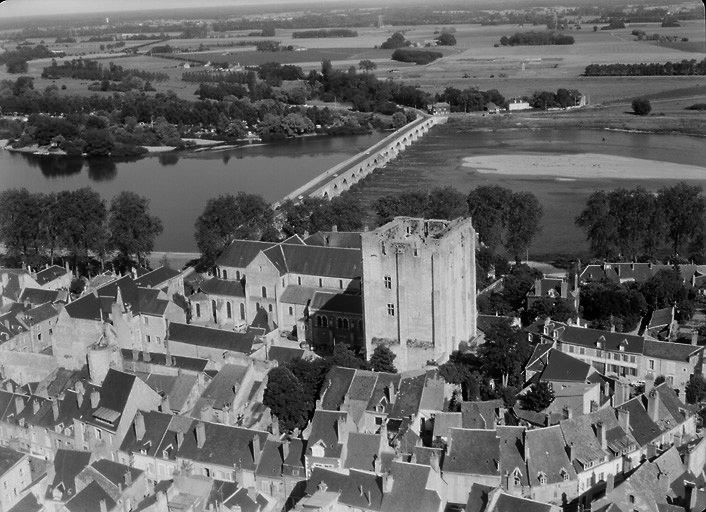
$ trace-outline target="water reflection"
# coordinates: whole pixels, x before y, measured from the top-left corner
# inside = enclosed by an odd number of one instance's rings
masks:
[[[158,160],[161,165],[164,166],[176,165],[179,161],[179,155],[176,153],[171,152],[167,153],[163,153],[158,156]]]
[[[61,155],[37,155],[22,153],[23,158],[33,167],[39,167],[43,175],[48,178],[61,178],[66,177],[80,173],[83,167],[83,157],[69,157]]]
[[[89,178],[95,181],[109,181],[114,179],[117,174],[117,166],[114,160],[106,158],[91,158],[86,159],[88,166],[88,172]]]

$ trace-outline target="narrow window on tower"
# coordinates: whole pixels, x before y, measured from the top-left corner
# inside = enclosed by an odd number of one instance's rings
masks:
[[[395,315],[395,308],[394,304],[390,303],[388,303],[387,306],[387,310],[388,316],[390,316],[394,317]]]
[[[384,276],[384,280],[385,288],[390,289],[392,288],[391,276]]]

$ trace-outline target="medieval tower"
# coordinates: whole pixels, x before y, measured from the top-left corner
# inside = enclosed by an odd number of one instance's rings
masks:
[[[385,344],[397,355],[396,364],[399,370],[421,368],[429,361],[444,362],[461,342],[467,342],[476,337],[476,287],[475,264],[476,235],[469,218],[450,221],[403,217],[398,217],[382,227],[362,234],[363,287],[366,351],[368,358],[378,344]]]

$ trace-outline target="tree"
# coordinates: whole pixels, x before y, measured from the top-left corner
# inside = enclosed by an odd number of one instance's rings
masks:
[[[521,386],[523,379],[522,372],[523,366],[530,354],[532,349],[522,331],[510,325],[509,321],[493,323],[486,333],[486,341],[478,350],[479,357],[483,364],[483,370],[485,374],[499,382],[505,387],[509,386],[514,387]]]
[[[541,231],[540,220],[543,214],[543,210],[536,196],[529,192],[520,192],[514,194],[510,203],[508,212],[507,229],[506,239],[504,244],[509,253],[513,255],[518,265],[521,261],[521,258],[523,254],[529,247],[535,237]]]
[[[24,189],[10,189],[0,192],[0,241],[5,245],[9,255],[14,256],[20,256],[27,260],[31,253],[37,254],[39,248],[40,238],[40,227],[43,218],[40,204],[36,195]]]
[[[60,245],[64,248],[74,257],[74,266],[80,257],[87,259],[92,251],[101,258],[105,252],[107,244],[106,229],[107,212],[106,203],[97,192],[87,187],[74,191],[62,191],[57,194],[57,215],[61,228],[58,234]]]
[[[396,49],[404,46],[408,46],[410,44],[406,40],[404,36],[401,32],[395,32],[384,42],[380,46],[381,49]]]
[[[197,245],[207,263],[213,263],[220,253],[235,239],[242,239],[259,240],[267,228],[273,224],[273,212],[268,203],[259,195],[238,192],[235,196],[231,194],[222,195],[209,200],[204,211],[197,219],[195,236]]]
[[[588,200],[584,209],[575,220],[576,225],[585,231],[587,240],[589,241],[591,253],[598,257],[609,259],[613,257],[617,254],[616,240],[617,240],[617,224],[611,213],[608,195],[605,191],[597,191],[592,193]]]
[[[374,62],[368,59],[364,59],[359,62],[359,69],[365,71],[366,73],[370,71],[374,70],[377,68],[377,64]]]
[[[663,375],[658,375],[655,379],[654,381],[654,385],[655,387],[665,382],[666,382],[666,377]]]
[[[157,217],[149,214],[149,201],[146,197],[142,197],[133,192],[123,191],[111,201],[108,224],[110,235],[110,245],[119,251],[121,255],[128,260],[134,254],[139,264],[143,264],[146,256],[153,250],[155,239],[163,230],[162,221]]]
[[[263,397],[263,404],[268,407],[277,418],[279,422],[280,429],[284,431],[291,431],[296,428],[303,429],[308,421],[305,402],[303,398],[304,392],[301,384],[294,374],[285,365],[274,368],[268,372],[268,381]]]
[[[349,349],[345,343],[337,343],[334,348],[332,355],[326,358],[328,363],[332,366],[339,366],[348,368],[368,370],[371,369],[367,361],[356,356],[353,351]]]
[[[687,291],[683,283],[679,270],[676,268],[664,269],[660,270],[651,277],[641,286],[640,290],[650,307],[655,309],[671,307],[683,300],[687,298]]]
[[[521,402],[523,409],[540,412],[546,409],[553,402],[555,395],[551,383],[543,381],[541,381],[532,385],[527,393],[521,397]]]
[[[437,44],[441,46],[455,46],[457,42],[455,37],[452,33],[446,32],[442,32],[437,39]]]
[[[703,401],[706,397],[706,381],[702,375],[692,375],[685,388],[685,395],[687,403],[694,404]]]
[[[426,210],[424,215],[426,218],[452,220],[459,217],[466,217],[468,214],[466,199],[463,194],[450,186],[445,187],[435,187],[429,191]]]
[[[87,129],[83,135],[83,138],[85,142],[85,152],[90,156],[98,156],[100,157],[109,156],[115,146],[115,142],[109,130],[105,129]]]
[[[537,319],[548,318],[561,322],[566,322],[567,320],[576,316],[576,311],[573,302],[569,299],[545,297],[541,297],[533,301],[526,313],[524,319],[526,324],[530,324]]]
[[[383,345],[378,345],[374,350],[369,362],[373,371],[380,372],[397,373],[397,370],[394,365],[394,360],[396,356],[389,348]]]
[[[612,326],[621,332],[629,332],[635,328],[642,317],[649,310],[645,298],[637,287],[633,286],[628,287],[617,283],[609,282],[592,282],[581,286],[580,305],[582,317],[592,323],[593,328],[608,329]]]
[[[394,129],[398,129],[404,126],[407,122],[406,116],[401,112],[397,112],[393,114],[392,119],[393,127]]]
[[[468,209],[475,229],[481,242],[492,250],[501,243],[503,231],[506,225],[507,209],[510,203],[513,192],[509,189],[496,185],[490,186],[480,186],[470,192],[467,199]]]
[[[649,100],[645,98],[635,98],[632,102],[632,107],[633,111],[636,115],[645,116],[649,114],[651,110],[651,105]]]
[[[682,182],[670,187],[659,189],[657,201],[665,219],[667,235],[671,242],[673,254],[676,256],[685,250],[700,252],[703,247],[705,234],[704,223],[706,216],[706,201],[702,193],[702,188],[697,185],[690,185]]]

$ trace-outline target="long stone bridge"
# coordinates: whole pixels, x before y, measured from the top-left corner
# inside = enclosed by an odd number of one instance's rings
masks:
[[[443,116],[430,116],[424,115],[404,126],[369,148],[327,170],[286,196],[280,201],[272,205],[276,209],[287,200],[299,201],[305,197],[321,197],[329,199],[336,197],[376,169],[382,167],[395,158],[410,145],[428,132],[432,126],[446,122],[447,118]]]

